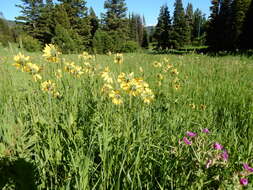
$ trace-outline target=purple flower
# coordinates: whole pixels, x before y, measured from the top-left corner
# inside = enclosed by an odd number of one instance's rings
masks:
[[[246,186],[248,183],[248,179],[244,178],[241,178],[240,180],[240,184],[244,186]]]
[[[206,168],[208,169],[212,164],[213,161],[212,160],[208,160],[206,164]]]
[[[183,140],[186,144],[191,145],[192,143],[193,142],[189,141],[187,137],[183,137]]]
[[[190,137],[194,137],[198,134],[197,133],[191,132],[189,131],[185,134]]]
[[[215,144],[214,142],[213,148],[217,150],[222,150],[223,148],[224,147],[220,144],[216,142]]]
[[[209,133],[210,132],[209,129],[206,128],[201,131],[204,133]]]
[[[248,164],[244,163],[243,166],[244,169],[249,172],[253,172],[253,168],[251,168]]]
[[[221,155],[222,159],[225,161],[227,161],[229,157],[228,153],[225,149]]]

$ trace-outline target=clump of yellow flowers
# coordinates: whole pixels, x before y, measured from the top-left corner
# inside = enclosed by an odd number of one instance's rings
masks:
[[[147,83],[141,78],[134,77],[134,73],[126,74],[122,72],[123,73],[120,73],[117,80],[120,85],[121,89],[125,91],[128,95],[136,97],[139,96],[142,98],[145,103],[150,103],[153,101],[154,97],[154,95],[152,91],[149,87],[148,83]]]
[[[41,75],[39,73],[41,69],[38,65],[31,63],[30,58],[29,56],[26,56],[21,53],[20,53],[15,56],[14,57],[14,61],[15,61],[14,65],[17,69],[21,69],[22,72],[26,72],[32,75],[34,81],[36,82],[42,79]]]
[[[45,82],[41,83],[41,89],[42,91],[54,96],[55,97],[60,97],[60,93],[56,90],[56,84],[50,80],[46,80],[48,81],[43,81]]]
[[[14,65],[17,69],[21,69],[23,71],[24,68],[27,64],[28,63],[30,62],[30,57],[28,56],[26,56],[21,53],[20,53],[15,56],[14,57],[15,64]]]
[[[154,94],[147,83],[141,78],[135,77],[133,72],[128,74],[122,72],[118,75],[117,80],[118,81],[113,81],[113,78],[112,78],[108,67],[107,66],[101,74],[101,77],[104,81],[105,83],[102,88],[101,91],[106,94],[112,99],[112,103],[118,105],[124,104],[123,103],[123,95],[124,93],[130,96],[131,97],[140,97],[144,102],[148,104],[152,102],[154,99]],[[117,87],[115,89],[113,85]]]
[[[66,62],[65,65],[65,71],[71,74],[76,77],[79,77],[84,74],[84,72],[81,66],[75,65],[75,63],[73,62]]]
[[[105,70],[101,72],[101,76],[105,83],[106,82],[108,84],[112,84],[113,82],[113,78],[111,76],[110,72],[109,67],[107,67],[104,69]]]
[[[170,81],[167,81],[171,83],[171,87],[176,90],[179,90],[181,87],[179,78],[177,76],[179,75],[179,71],[170,63],[169,64],[169,59],[165,58],[160,62],[156,61],[152,63],[153,67],[155,67],[160,73],[157,74],[157,82],[158,86],[162,86],[162,84],[169,84],[165,82],[165,79],[169,80]],[[171,74],[169,75],[165,74],[167,73]]]
[[[123,64],[123,54],[119,53],[117,53],[114,57],[114,63],[119,64]]]
[[[88,61],[95,60],[95,56],[94,55],[90,55],[88,52],[84,52],[78,56],[79,59],[85,62]]]
[[[46,58],[47,61],[56,63],[59,62],[59,55],[62,53],[58,51],[57,47],[52,44],[46,44],[46,45],[43,51],[44,54],[42,56]]]

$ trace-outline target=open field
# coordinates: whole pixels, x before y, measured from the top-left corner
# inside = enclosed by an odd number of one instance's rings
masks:
[[[251,168],[243,167],[243,162],[253,166],[253,59],[239,56],[210,57],[205,55],[192,54],[183,56],[169,55],[137,54],[123,54],[123,64],[114,64],[114,55],[97,55],[95,59],[86,57],[80,58],[76,55],[59,55],[58,63],[48,61],[39,53],[23,53],[30,56],[30,61],[41,68],[39,72],[42,79],[35,82],[30,72],[22,72],[22,68],[15,68],[13,57],[20,52],[15,49],[4,49],[0,48],[0,57],[0,189],[49,189],[178,189],[240,189],[240,179],[245,178],[249,180],[248,190],[253,188],[253,177],[251,173]],[[67,68],[66,62],[73,61],[83,69],[78,72],[72,72],[71,68]],[[48,88],[41,86],[47,79],[56,84]],[[110,83],[111,87],[106,88],[102,90],[103,85]],[[131,79],[135,87],[130,88]],[[128,76],[119,75],[123,72]],[[134,76],[128,74],[134,71]],[[105,71],[106,66],[110,70]],[[62,73],[58,72],[60,68]]]

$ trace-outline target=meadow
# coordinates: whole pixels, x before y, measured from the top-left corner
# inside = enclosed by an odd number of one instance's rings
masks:
[[[29,53],[13,48],[0,48],[0,189],[60,189],[64,190],[105,189],[221,189],[253,189],[253,183],[253,111],[253,61],[252,57],[230,55],[217,57],[199,54],[173,55],[144,53],[100,55],[91,56],[87,54],[77,55],[61,55],[51,49],[44,53]]]

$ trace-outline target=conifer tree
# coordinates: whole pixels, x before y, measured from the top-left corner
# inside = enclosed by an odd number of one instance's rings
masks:
[[[172,38],[173,47],[175,48],[179,48],[184,46],[186,44],[187,40],[188,29],[185,16],[184,10],[182,2],[182,0],[176,0],[174,5],[175,9],[174,10],[174,14]]]
[[[206,25],[206,20],[205,16],[200,9],[196,9],[194,12],[193,17],[193,23],[192,38],[192,42],[193,40],[195,44],[196,42],[199,43],[195,45],[203,45],[204,41],[205,41],[205,37]]]
[[[163,5],[160,10],[160,13],[158,18],[158,22],[156,26],[154,36],[157,42],[156,49],[161,49],[163,50],[167,48],[171,48],[171,43],[170,39],[171,31],[171,22],[169,10],[167,5]]]
[[[54,17],[55,8],[53,2],[53,0],[46,0],[45,4],[43,4],[42,8],[41,8],[37,23],[38,30],[38,34],[37,38],[44,44],[48,44],[52,42],[51,41],[54,35],[55,26]]]
[[[211,13],[209,19],[207,34],[207,45],[209,45],[211,49],[216,49],[217,47],[218,39],[217,41],[216,35],[218,31],[218,23],[220,8],[220,4],[221,0],[212,0],[210,9]]]
[[[143,40],[141,46],[142,47],[146,49],[150,48],[149,47],[149,38],[148,33],[146,28],[144,28],[143,33]]]
[[[221,3],[220,7],[220,11],[218,19],[218,31],[217,35],[218,39],[218,49],[225,50],[230,49],[232,45],[231,42],[231,37],[229,34],[231,31],[231,21],[232,23],[231,16],[232,11],[231,6],[232,0],[223,0]]]
[[[252,25],[253,17],[253,1],[251,1],[249,8],[247,12],[243,28],[243,31],[241,36],[241,40],[240,47],[244,49],[253,49],[253,29]]]
[[[108,33],[113,39],[116,51],[120,51],[122,44],[124,44],[128,38],[129,34],[129,30],[127,18],[126,17],[127,9],[126,5],[125,0],[106,0],[104,4],[104,8],[106,9],[106,13],[102,15],[102,19],[104,26],[104,30],[108,32]]]
[[[89,22],[88,11],[87,7],[86,6],[86,1],[84,0],[58,0],[62,5],[65,9],[69,19],[71,27],[71,28],[75,34],[76,33],[77,40],[81,39],[82,44],[82,48],[85,49],[88,47],[92,39],[91,38],[91,27]]]
[[[129,15],[129,38],[134,41],[138,42],[139,40],[137,28],[137,16],[139,16],[133,13]]]
[[[193,26],[194,22],[193,24],[194,20],[193,21],[194,17],[193,8],[193,5],[190,3],[189,2],[186,8],[185,15],[186,19],[187,31],[188,32],[186,37],[186,41],[189,45],[190,44],[192,40]]]
[[[231,29],[230,33],[231,37],[232,48],[235,49],[240,45],[240,40],[241,34],[242,36],[244,22],[249,8],[250,2],[252,0],[233,0],[231,7],[232,9],[232,13],[231,17],[232,17],[231,25]]]
[[[21,9],[20,13],[23,15],[16,17],[16,21],[21,23],[23,24],[23,28],[25,32],[36,38],[37,37],[39,36],[38,20],[39,20],[41,10],[43,7],[43,0],[21,0],[22,4],[18,5],[15,5]]]
[[[141,46],[142,47],[146,49],[150,48],[149,47],[149,38],[148,31],[147,31],[145,18],[144,15],[142,20],[143,24],[143,37],[141,38],[143,38]]]
[[[90,7],[89,12],[89,17],[91,28],[91,34],[92,38],[94,37],[95,33],[99,27],[99,21],[98,17],[97,17],[95,12],[92,7]]]

